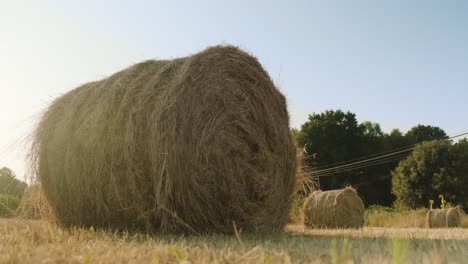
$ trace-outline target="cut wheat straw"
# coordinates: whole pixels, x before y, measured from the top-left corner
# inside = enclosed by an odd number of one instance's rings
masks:
[[[39,184],[34,184],[28,187],[27,187],[21,199],[18,207],[16,210],[16,217],[24,219],[49,220],[53,220],[54,218],[50,207],[44,196],[41,185]]]
[[[303,209],[303,222],[305,226],[315,228],[358,228],[364,226],[364,207],[362,201],[354,189],[350,187],[344,189],[329,191],[315,191],[306,199]]]
[[[218,232],[233,233],[233,223],[240,230],[279,230],[286,224],[295,182],[296,158],[295,148],[289,129],[289,119],[285,98],[277,89],[267,73],[254,57],[233,46],[215,46],[191,56],[168,61],[148,61],[134,65],[103,80],[86,84],[56,99],[45,112],[35,132],[31,158],[35,170],[59,222],[66,226],[90,226],[123,229],[135,229],[151,232]]]
[[[456,208],[450,208],[446,209],[432,209],[427,212],[426,221],[426,225],[428,228],[432,228],[459,227],[461,226],[461,216],[459,210]]]

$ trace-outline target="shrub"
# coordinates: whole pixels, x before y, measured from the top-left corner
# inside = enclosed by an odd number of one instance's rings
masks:
[[[15,216],[15,211],[19,204],[19,200],[18,198],[11,195],[5,194],[0,194],[0,217],[11,217]]]
[[[400,162],[398,166],[392,173],[392,191],[396,197],[395,207],[401,209],[410,209],[427,206],[427,201],[441,194],[454,203],[459,204],[464,197],[458,196],[460,184],[453,165],[455,157],[451,150],[452,144],[448,141],[433,141],[426,142],[416,146],[411,155],[406,159]],[[438,201],[436,205],[439,206]]]

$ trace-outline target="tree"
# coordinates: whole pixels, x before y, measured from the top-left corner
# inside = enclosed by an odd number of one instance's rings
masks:
[[[365,155],[369,155],[377,153],[383,151],[384,146],[383,143],[383,137],[384,133],[383,133],[379,124],[369,121],[365,121],[358,126],[362,129],[361,141],[362,145],[361,146],[361,152]]]
[[[453,146],[453,150],[455,157],[455,161],[454,165],[457,177],[459,181],[459,191],[457,194],[461,199],[460,205],[462,205],[465,210],[468,209],[468,141],[465,137],[465,139],[461,140]]]
[[[310,169],[323,175],[320,179],[320,187],[325,190],[342,188],[347,185],[355,186],[366,205],[376,204],[391,205],[395,197],[391,193],[391,177],[390,173],[396,164],[391,167],[387,164],[379,164],[363,168],[334,173],[330,170],[325,173],[320,173],[320,170],[326,169],[337,165],[341,165],[345,162],[368,156],[373,156],[386,150],[385,140],[384,142],[385,135],[382,131],[380,125],[377,123],[366,121],[359,124],[354,113],[337,110],[331,110],[309,116],[309,120],[302,126],[298,136],[298,142],[300,147],[305,147],[308,154],[306,162]]]
[[[411,155],[406,159],[400,162],[397,167],[392,173],[392,191],[396,198],[396,206],[402,208],[414,208],[427,206],[428,201],[437,197],[441,193],[449,201],[456,203],[460,202],[462,198],[458,195],[460,191],[459,181],[454,170],[454,166],[455,156],[451,150],[452,144],[447,140],[435,141],[424,142],[416,146]]]
[[[4,167],[0,169],[0,194],[10,195],[11,196],[19,198],[21,197],[27,185],[26,183],[16,179],[14,172],[10,169],[6,167]]]
[[[300,130],[291,130],[297,140],[298,146],[306,150],[306,156],[305,163],[312,172],[319,176],[320,187],[325,190],[342,188],[347,185],[353,185],[358,191],[366,205],[377,204],[391,206],[398,197],[400,203],[407,204],[411,207],[425,205],[429,197],[443,193],[447,198],[459,203],[463,200],[463,191],[456,184],[462,185],[461,174],[466,173],[468,161],[458,161],[457,170],[452,164],[460,154],[449,152],[450,147],[435,148],[434,157],[428,154],[430,148],[426,146],[427,141],[433,140],[448,139],[447,134],[439,127],[424,125],[417,125],[410,129],[405,135],[398,129],[394,129],[388,134],[384,133],[378,123],[367,121],[359,123],[354,113],[337,110],[328,110],[322,113],[309,115],[308,121],[302,125]],[[354,166],[342,171],[330,169],[340,165],[349,164],[350,161],[363,161],[367,158],[373,158],[399,150],[408,149],[419,142],[425,142],[419,151],[413,151],[412,157],[401,163],[397,160],[380,163],[362,163],[365,167]],[[421,189],[430,191],[427,195],[417,192],[411,193],[411,188]],[[459,152],[464,153],[464,148],[460,144]],[[442,141],[451,146],[451,141]],[[410,166],[421,166],[413,170]],[[411,175],[408,179],[400,175]],[[419,160],[424,160],[425,164],[421,165]]]
[[[309,120],[301,126],[301,130],[298,139],[299,146],[305,147],[306,151],[311,155],[310,162],[315,167],[326,165],[345,160],[352,157],[355,150],[359,148],[359,141],[362,134],[362,130],[358,125],[355,114],[348,112],[345,113],[340,110],[330,110],[317,114],[309,115]]]
[[[366,136],[373,138],[379,138],[383,136],[383,133],[381,129],[380,124],[373,122],[367,121],[365,121],[361,123],[360,126],[363,130],[363,134]]]
[[[360,177],[358,177],[360,182],[354,185],[357,189],[364,199],[366,205],[376,204],[390,206],[395,198],[391,193],[391,180],[390,171],[397,164],[394,164],[391,168],[389,163],[381,163],[383,164],[373,165],[360,169]],[[381,129],[380,125],[377,123],[366,121],[360,124],[360,126],[363,130],[363,138],[361,142],[362,146],[362,152],[366,157],[371,158],[381,155],[385,151],[387,151],[385,143],[385,135]]]
[[[448,137],[445,131],[439,127],[435,126],[425,125],[418,124],[420,125],[415,126],[408,131],[406,135],[405,135],[412,144],[420,143],[424,141],[447,139],[448,139]]]
[[[0,192],[0,217],[12,217],[15,215],[15,211],[17,208],[19,204],[19,200],[18,198],[11,195],[5,194],[1,194]]]
[[[326,166],[358,157],[362,154],[363,128],[358,125],[355,114],[338,110],[328,110],[319,114],[315,114],[309,115],[308,121],[302,125],[298,137],[298,143],[300,147],[305,148],[307,153],[306,164],[313,170],[319,170],[323,167]],[[352,175],[356,172],[347,172],[336,175],[338,177],[320,177],[320,184],[322,189],[333,189],[340,188],[348,184],[353,180]]]
[[[412,144],[408,138],[398,129],[394,129],[388,134],[384,134],[383,137],[383,143],[384,147],[383,147],[386,151],[389,150],[401,149],[407,147]]]

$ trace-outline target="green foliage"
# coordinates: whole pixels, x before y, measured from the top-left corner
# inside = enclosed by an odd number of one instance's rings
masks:
[[[19,198],[21,198],[22,195],[27,186],[27,184],[15,178],[15,175],[11,169],[4,167],[0,169],[0,194],[5,194],[13,196]]]
[[[383,136],[383,133],[381,129],[380,124],[368,121],[364,121],[364,122],[360,124],[360,126],[363,130],[364,135],[373,138],[379,138]]]
[[[83,263],[86,264],[90,264],[92,259],[93,254],[92,251],[88,251],[86,255],[85,254]]]
[[[388,213],[392,213],[394,212],[394,208],[380,205],[370,205],[366,210],[366,212],[371,213],[384,213],[382,212]]]
[[[348,112],[328,110],[319,114],[315,114],[309,115],[309,120],[301,126],[300,132],[298,136],[298,143],[300,147],[305,147],[308,154],[306,161],[308,166],[312,169],[321,168],[319,167],[355,158],[361,154],[362,139],[363,133],[363,128],[358,125],[355,114]],[[353,179],[352,173],[337,175],[342,177],[324,177],[320,179],[320,184],[323,189],[334,189],[343,187]]]
[[[455,173],[456,173],[459,185],[457,196],[465,198],[457,203],[466,209],[464,210],[468,209],[468,192],[465,190],[468,190],[468,141],[465,137],[465,139],[461,140],[457,143],[453,145],[452,150],[455,157],[454,165]]]
[[[389,134],[385,134],[383,135],[384,149],[387,150],[399,149],[411,145],[410,139],[403,134],[399,129],[393,129]]]
[[[338,252],[338,248],[336,239],[333,239],[331,242],[330,251],[331,259],[331,263],[334,264],[338,264],[338,258],[339,260]]]
[[[290,131],[300,147],[305,149],[307,153],[305,163],[313,171],[325,169],[364,157],[375,157],[380,154],[408,148],[422,142],[423,146],[407,160],[399,164],[399,160],[338,173],[328,172],[324,175],[319,173],[320,188],[325,190],[342,188],[348,185],[355,187],[366,205],[378,204],[388,206],[393,205],[397,195],[399,200],[395,205],[398,210],[403,210],[416,207],[427,206],[427,200],[436,198],[440,194],[444,194],[449,202],[461,204],[468,209],[468,201],[467,194],[462,191],[468,189],[468,140],[463,140],[454,145],[448,140],[441,143],[429,143],[430,141],[448,139],[446,132],[439,127],[427,125],[417,125],[413,127],[405,134],[396,128],[389,133],[384,133],[378,123],[366,121],[359,123],[354,113],[337,110],[328,110],[321,113],[309,115],[309,120],[302,125],[300,130],[294,129]]]
[[[11,217],[15,215],[15,211],[19,204],[19,200],[18,198],[11,195],[5,194],[1,194],[0,192],[0,217]]]
[[[16,208],[18,207],[20,199],[23,193],[27,186],[27,184],[15,178],[15,175],[11,169],[4,167],[0,169],[0,217],[10,217],[14,216]]]
[[[298,134],[298,146],[305,147],[308,154],[306,161],[307,165],[313,170],[318,170],[333,164],[350,160],[377,153],[394,148],[393,144],[387,144],[385,141],[386,135],[383,133],[379,124],[367,121],[359,124],[354,113],[337,110],[330,110],[317,114],[313,114],[309,116],[309,120],[303,124]],[[320,178],[320,187],[325,190],[341,188],[350,185],[355,186],[366,204],[379,204],[390,205],[393,200],[390,187],[391,185],[391,178],[389,175],[392,168],[388,163],[376,166],[324,176]],[[397,164],[391,164],[393,167]]]
[[[359,139],[362,134],[362,130],[358,125],[355,114],[348,112],[345,113],[340,110],[335,111],[329,110],[322,113],[309,115],[309,120],[301,126],[301,130],[297,140],[300,146],[306,146],[306,151],[310,154],[309,161],[310,165],[315,167],[340,161],[353,157],[352,153],[359,147]]]
[[[396,206],[402,208],[414,208],[427,206],[427,202],[442,193],[449,201],[458,203],[463,200],[463,197],[459,196],[460,190],[459,180],[454,167],[455,156],[451,150],[452,146],[449,141],[435,141],[425,142],[416,146],[411,155],[406,159],[400,162],[398,166],[392,173],[392,192],[397,196]]]
[[[185,259],[185,257],[181,251],[178,247],[174,245],[175,246],[171,246],[170,248],[175,254],[178,261],[184,261]]]
[[[439,140],[444,139],[448,139],[446,132],[442,129],[436,126],[424,125],[418,124],[420,125],[415,126],[409,130],[406,136],[412,144],[420,143],[424,141]]]
[[[353,258],[351,252],[351,243],[349,239],[345,237],[342,241],[341,244],[341,250],[339,253],[338,246],[338,241],[335,239],[331,240],[330,245],[330,249],[331,263],[334,264],[347,263],[351,263],[353,262]]]
[[[404,239],[396,237],[397,238],[393,238],[392,242],[393,246],[393,263],[395,264],[406,263],[405,259],[407,256],[409,249],[409,241],[406,239]]]

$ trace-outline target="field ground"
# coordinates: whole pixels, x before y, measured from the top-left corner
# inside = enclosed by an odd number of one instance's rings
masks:
[[[0,263],[380,263],[463,263],[468,260],[468,229],[459,228],[453,229],[399,228],[366,227],[358,230],[318,230],[306,229],[300,225],[289,225],[284,233],[257,234],[242,234],[238,237],[221,235],[189,236],[189,237],[170,235],[154,236],[139,234],[115,233],[90,229],[62,229],[42,221],[7,219],[0,219]]]
[[[415,227],[424,228],[426,225],[426,217],[427,209],[423,208],[414,210],[399,212],[392,211],[392,209],[387,207],[381,207],[376,209],[367,209],[365,215],[365,220],[366,226],[379,227],[396,227],[400,228]],[[468,228],[468,216],[461,212],[462,222],[462,227]]]

